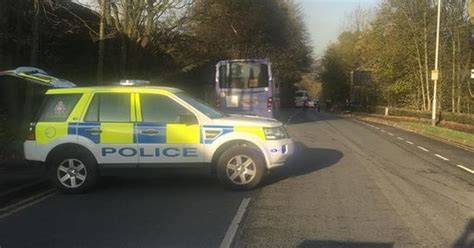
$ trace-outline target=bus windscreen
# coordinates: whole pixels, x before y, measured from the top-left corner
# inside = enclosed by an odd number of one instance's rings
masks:
[[[221,65],[219,69],[219,84],[220,88],[236,88],[240,89],[253,88],[263,88],[269,86],[269,76],[268,65],[260,63],[236,62],[232,62],[232,63]]]

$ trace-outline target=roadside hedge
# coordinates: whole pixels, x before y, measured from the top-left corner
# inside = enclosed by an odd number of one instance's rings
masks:
[[[423,119],[431,119],[431,112],[427,111],[421,111],[399,108],[389,108],[388,115],[391,116],[398,116],[413,117]],[[441,120],[453,122],[463,124],[470,125],[474,125],[474,115],[470,114],[464,114],[448,112],[441,112],[440,117]],[[385,115],[385,107],[381,106],[376,106],[370,109],[369,108],[369,113],[381,115]]]

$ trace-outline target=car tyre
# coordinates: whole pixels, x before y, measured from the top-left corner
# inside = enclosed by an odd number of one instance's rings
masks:
[[[93,188],[96,184],[99,176],[97,167],[97,163],[94,157],[89,152],[78,149],[73,151],[72,149],[67,151],[59,153],[52,158],[50,166],[50,176],[51,180],[57,189],[64,193],[71,194],[77,194],[86,192]]]
[[[217,162],[217,174],[219,181],[232,190],[249,190],[257,187],[264,177],[266,169],[264,157],[259,151],[251,147],[239,145],[240,146],[234,146],[222,153]]]

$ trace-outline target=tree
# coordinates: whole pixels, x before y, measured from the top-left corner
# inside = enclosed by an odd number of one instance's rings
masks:
[[[377,104],[400,107],[406,107],[421,110],[431,110],[431,106],[433,90],[431,84],[430,74],[434,64],[433,60],[435,47],[436,13],[436,6],[435,1],[429,0],[414,1],[410,0],[384,0],[376,10],[372,20],[368,21],[362,21],[354,20],[350,29],[340,35],[337,42],[329,48],[334,50],[345,69],[345,73],[360,67],[369,70],[373,73],[374,82],[371,86],[372,90],[371,94],[377,95]],[[439,94],[440,110],[456,112],[469,112],[473,103],[472,98],[469,94],[468,68],[471,60],[470,45],[470,30],[465,1],[453,0],[447,0],[443,5],[442,13],[440,55],[440,65],[441,77],[439,81]],[[355,13],[355,17],[365,16]]]
[[[194,57],[186,60],[195,68],[223,59],[254,58],[268,58],[272,63],[276,78],[282,83],[283,88],[286,92],[291,91],[293,84],[299,81],[303,73],[311,70],[312,59],[308,36],[303,21],[301,12],[297,4],[292,1],[265,0],[263,1],[241,0],[197,0],[192,10],[192,18],[194,22],[187,26],[187,30],[196,41],[192,49],[195,51],[188,53]],[[292,92],[288,93],[285,100],[289,101]]]

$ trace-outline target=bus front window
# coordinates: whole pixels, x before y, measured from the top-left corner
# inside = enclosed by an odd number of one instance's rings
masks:
[[[269,78],[268,65],[260,63],[254,63],[234,62],[227,65],[222,65],[219,69],[219,84],[220,88],[237,88],[241,89],[250,88],[263,88],[269,86]],[[227,70],[227,66],[229,66],[229,70]]]

